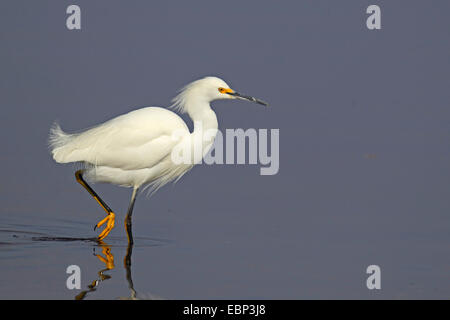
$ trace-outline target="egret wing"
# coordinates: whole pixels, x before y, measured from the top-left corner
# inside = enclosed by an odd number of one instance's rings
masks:
[[[189,129],[181,118],[173,112],[164,108],[150,107],[136,110],[108,121],[100,125],[78,134],[71,135],[65,144],[53,150],[54,159],[60,162],[70,162],[83,161],[94,165],[105,166],[130,170],[148,168],[153,166],[169,155],[174,146],[179,142],[182,137],[189,133]]]

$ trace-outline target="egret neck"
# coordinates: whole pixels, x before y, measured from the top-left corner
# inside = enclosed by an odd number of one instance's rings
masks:
[[[191,149],[193,152],[194,157],[193,158],[194,164],[201,162],[202,158],[206,155],[212,146],[218,130],[218,123],[216,114],[211,108],[209,102],[203,101],[201,102],[186,103],[186,108],[187,112],[194,124],[194,129],[190,136]]]

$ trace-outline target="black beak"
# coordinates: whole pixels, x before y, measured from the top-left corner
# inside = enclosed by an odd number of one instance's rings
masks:
[[[234,91],[235,92],[227,92],[227,94],[234,96],[238,98],[246,100],[260,104],[266,106],[269,104],[261,100],[255,98],[251,96],[246,96]]]

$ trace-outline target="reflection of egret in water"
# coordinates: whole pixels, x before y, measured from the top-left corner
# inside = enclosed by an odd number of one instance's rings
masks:
[[[99,278],[95,280],[88,286],[88,290],[83,291],[76,296],[75,295],[75,300],[80,300],[84,299],[87,293],[95,291],[97,286],[103,281],[111,278],[111,276],[103,273],[107,271],[114,269],[115,265],[114,264],[114,256],[111,252],[111,247],[107,244],[99,240],[99,245],[102,249],[103,257],[99,254],[94,254],[99,260],[105,264],[106,268],[102,269],[98,272]]]
[[[94,254],[100,261],[104,263],[106,267],[98,272],[99,278],[95,280],[88,286],[88,290],[83,291],[74,298],[77,300],[83,300],[88,293],[96,290],[96,287],[103,281],[111,278],[112,277],[103,273],[114,268],[114,256],[111,251],[111,246],[100,240],[98,242],[104,256],[98,254]],[[132,239],[131,229],[127,229],[128,243],[127,250],[126,254],[124,258],[124,267],[126,271],[126,277],[128,284],[128,286],[131,292],[131,296],[125,298],[121,297],[120,299],[125,299],[136,300],[136,292],[134,288],[131,271],[131,261],[133,246],[133,242],[129,240]]]
[[[127,221],[125,221],[126,230],[128,239],[128,243],[127,250],[126,254],[124,258],[124,267],[126,271],[126,277],[128,284],[128,286],[131,292],[131,296],[129,298],[125,298],[121,297],[120,299],[123,299],[136,300],[136,292],[134,288],[131,271],[131,261],[133,246],[133,239],[131,225],[127,225]],[[130,204],[129,212],[133,209],[134,201]]]
[[[131,296],[129,298],[121,297],[120,299],[134,300],[138,299],[136,297],[136,292],[134,288],[131,271],[131,259],[133,247],[133,243],[129,241],[128,243],[126,255],[124,258],[124,265],[126,272],[126,277],[128,284],[128,286],[131,292]],[[131,233],[131,228],[129,232]],[[131,236],[131,235],[132,234],[128,235]]]
[[[96,238],[89,238],[52,236],[38,233],[36,235],[30,238],[34,241],[45,242],[81,242],[90,244],[95,243],[94,254],[98,260],[102,262],[103,267],[97,272],[98,277],[95,279],[88,285],[86,290],[84,290],[75,296],[75,300],[81,300],[86,298],[91,293],[98,289],[103,281],[111,279],[113,277],[107,273],[115,268],[115,261],[112,249],[110,249],[115,247],[107,243]],[[161,297],[148,293],[139,293],[139,298],[134,286],[131,269],[132,261],[132,256],[134,243],[131,228],[126,228],[128,243],[125,256],[123,262],[126,273],[126,278],[130,291],[130,295],[126,297],[119,297],[119,299],[128,299],[132,300],[141,299],[152,299],[154,300],[161,299]],[[159,246],[168,240],[141,237],[139,239],[143,241],[145,247]],[[149,241],[154,242],[151,244],[144,242]],[[96,248],[97,250],[102,252],[96,252]]]
[[[111,250],[111,246],[103,241],[97,241],[99,245],[102,249],[102,255],[98,254],[94,254],[105,266],[105,268],[101,269],[98,273],[99,278],[94,280],[89,286],[88,284],[88,289],[81,292],[74,298],[77,300],[81,300],[85,298],[88,293],[95,291],[102,281],[106,280],[111,279],[111,276],[104,273],[115,268],[114,261],[114,256]],[[119,297],[119,299],[124,300],[138,300],[137,293],[134,287],[132,278],[131,265],[131,261],[133,249],[133,241],[129,241],[132,239],[131,228],[129,229],[127,228],[128,245],[127,246],[126,254],[123,261],[126,274],[126,278],[130,292],[130,297]],[[151,294],[149,295],[145,295],[145,299],[162,299],[155,295]]]

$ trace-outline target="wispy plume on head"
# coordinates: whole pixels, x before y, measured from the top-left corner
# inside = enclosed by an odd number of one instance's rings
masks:
[[[197,83],[202,80],[199,80],[192,82],[183,87],[179,90],[177,95],[171,100],[172,104],[169,108],[170,108],[181,113],[187,113],[186,106],[186,104],[192,94],[192,89],[196,83]]]
[[[179,90],[177,95],[171,100],[172,104],[169,108],[173,109],[181,113],[188,113],[187,106],[188,102],[197,98],[202,97],[202,90],[207,89],[211,84],[211,80],[221,81],[220,85],[218,82],[218,87],[223,83],[224,86],[226,86],[225,82],[222,80],[212,76],[208,76],[192,82],[188,84]]]

